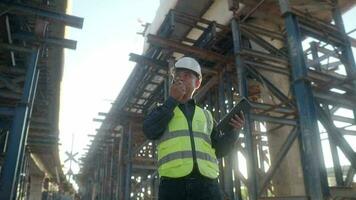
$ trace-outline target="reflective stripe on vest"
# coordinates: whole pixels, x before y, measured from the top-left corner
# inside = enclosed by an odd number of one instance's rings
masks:
[[[168,131],[167,130],[159,140],[159,143],[172,139],[176,137],[188,136],[186,134],[186,130],[181,130],[177,131],[174,131],[167,134]],[[211,142],[210,135],[205,134],[207,133],[197,132],[193,132],[194,137],[200,138],[202,139],[211,145]]]
[[[161,165],[173,160],[177,159],[192,158],[192,152],[190,151],[180,151],[168,155],[164,157],[159,160],[158,164]],[[206,153],[200,152],[196,152],[197,159],[205,160],[216,163],[217,161],[217,159],[213,157]]]
[[[174,110],[174,115],[164,133],[158,142],[157,148],[158,152],[159,175],[169,177],[182,177],[187,175],[193,170],[193,158],[188,123],[185,116],[178,106]],[[210,137],[213,127],[213,119],[209,111],[200,108],[196,105],[192,123],[192,128],[196,152],[198,168],[201,174],[207,177],[214,178],[218,177],[218,170],[219,170],[215,154],[215,150],[211,147],[211,141]]]

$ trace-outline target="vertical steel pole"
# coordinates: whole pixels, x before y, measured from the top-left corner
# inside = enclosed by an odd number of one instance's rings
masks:
[[[252,126],[253,121],[251,119],[250,115],[250,111],[246,111],[244,114],[245,121],[244,130],[245,147],[247,154],[246,160],[247,164],[248,182],[248,191],[250,200],[258,200],[258,180],[256,166],[257,168],[257,157],[254,151],[253,145]],[[235,62],[237,74],[239,93],[241,97],[248,98],[247,72],[240,54],[243,46],[242,44],[241,31],[239,22],[234,18],[231,23],[232,29],[234,48],[235,58]]]
[[[324,195],[329,195],[329,187],[328,182],[326,169],[323,157],[322,147],[319,130],[318,129],[317,137],[320,142],[316,143],[316,145],[318,145],[317,149],[318,149],[320,156],[320,164],[321,182]],[[316,42],[312,42],[310,45],[311,50],[312,54],[313,61],[315,62],[314,66],[316,70],[317,71],[321,71],[321,65],[319,59],[318,53],[317,44]],[[328,105],[322,105],[328,110],[329,110]]]
[[[333,8],[332,12],[334,21],[336,26],[341,33],[344,37],[344,41],[345,45],[342,48],[342,53],[341,60],[344,64],[347,74],[347,75],[350,79],[352,76],[356,76],[356,66],[351,46],[350,39],[349,41],[348,36],[346,33],[342,17],[342,14],[338,5],[338,0],[333,0]],[[355,117],[354,121],[356,122],[356,108],[353,108],[353,113]],[[355,88],[356,86],[356,81],[353,81],[353,84]]]
[[[338,0],[333,0],[333,10],[332,8],[333,17],[336,26],[343,36],[345,45],[344,46],[342,49],[342,55],[345,65],[347,73],[348,76],[355,75],[356,71],[356,66],[354,58],[352,51],[351,44],[346,33],[343,21],[342,16],[340,9],[338,5]]]
[[[336,181],[338,186],[343,186],[343,176],[341,167],[337,150],[337,148],[334,141],[333,142],[332,137],[329,136],[329,140],[330,148],[332,156],[333,162],[333,166],[335,174]],[[319,60],[318,51],[318,44],[315,42],[311,42],[310,45],[311,52],[314,63],[314,67],[316,71],[321,71],[321,65]],[[327,104],[322,104],[323,107],[329,116],[331,115],[329,108]],[[329,135],[334,133],[330,133],[328,132]]]
[[[229,155],[224,158],[225,165],[223,169],[224,177],[224,186],[225,192],[227,195],[229,199],[234,199],[234,185],[232,177],[233,177],[232,170],[232,151]],[[221,119],[226,113],[225,94],[225,89],[226,85],[224,83],[224,77],[221,77],[219,81],[219,86],[218,90],[219,96],[219,107]]]
[[[233,104],[233,103],[232,78],[230,74],[231,73],[225,73],[225,78],[226,82],[225,87],[226,85],[226,91],[225,89],[227,99],[228,101],[228,109],[230,112],[234,105]],[[234,174],[235,181],[233,182],[233,186],[231,187],[235,187],[234,198],[232,199],[238,200],[242,200],[241,188],[240,177],[236,174]],[[230,154],[229,153],[228,158],[231,164],[231,170],[237,171],[236,170],[236,169],[239,170],[238,165],[238,161],[237,156],[238,156],[237,152],[237,148],[234,148]]]
[[[21,146],[20,147],[20,167],[19,165],[18,170],[16,173],[16,177],[15,181],[16,181],[15,185],[17,185],[17,182],[19,179],[20,174],[24,164],[25,163],[21,162],[22,160],[25,160],[25,154],[27,142],[27,138],[30,124],[30,120],[32,113],[33,106],[37,89],[37,85],[39,77],[40,71],[41,70],[36,70],[35,73],[32,90],[31,92],[30,99],[29,110],[27,113],[27,114],[25,122],[25,127],[24,138]]]
[[[124,199],[124,180],[125,175],[124,164],[124,153],[125,143],[126,137],[125,130],[124,128],[122,135],[120,139],[119,146],[118,164],[119,168],[118,173],[119,173],[118,178],[118,189],[117,191],[119,199]]]
[[[322,158],[321,149],[319,149],[320,145],[320,137],[317,125],[317,118],[315,104],[310,83],[304,79],[307,75],[307,68],[301,43],[301,36],[296,17],[293,14],[290,9],[288,0],[279,0],[280,7],[284,18],[286,27],[290,61],[292,68],[293,83],[293,88],[299,114],[300,136],[300,146],[302,161],[304,175],[305,189],[311,200],[320,200],[325,198],[327,194],[324,194],[326,188],[323,188],[320,165]]]
[[[130,199],[131,187],[131,175],[132,165],[131,161],[132,157],[132,125],[130,121],[126,130],[127,138],[127,154],[126,171],[125,189],[125,196],[124,200],[128,200]]]
[[[27,118],[27,114],[29,110],[31,94],[33,91],[35,75],[37,70],[37,62],[39,54],[39,50],[38,49],[29,55],[27,62],[28,68],[27,66],[26,80],[25,80],[23,96],[22,96],[21,101],[17,106],[15,110],[15,114],[13,120],[8,140],[8,146],[0,180],[0,195],[3,199],[7,199],[11,200],[16,197],[16,176],[18,167],[20,167],[22,162],[20,159],[22,147],[23,142],[26,137],[26,128],[25,126]]]

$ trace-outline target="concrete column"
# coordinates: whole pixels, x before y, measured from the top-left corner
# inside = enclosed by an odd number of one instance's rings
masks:
[[[39,175],[31,175],[30,178],[30,185],[29,196],[29,200],[41,200],[42,198],[42,187],[44,178],[44,174],[43,176]]]
[[[291,195],[305,195],[303,176],[299,146],[298,142],[296,139],[289,151],[276,172],[272,180],[276,195],[278,196]],[[280,128],[274,129],[279,125],[267,123],[267,133],[269,148],[270,158],[272,163],[274,162],[276,157],[285,141],[292,129],[292,126],[284,126]],[[273,83],[281,90],[286,94],[288,94],[290,85],[289,78],[281,76],[277,76],[271,73],[266,73],[262,73]],[[274,104],[278,102],[275,98],[271,97],[271,93],[267,89],[262,86],[261,93],[262,91],[261,97],[264,103],[270,104]]]

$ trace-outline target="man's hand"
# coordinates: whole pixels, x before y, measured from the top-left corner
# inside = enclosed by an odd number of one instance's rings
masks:
[[[183,98],[186,93],[186,89],[185,86],[181,80],[178,80],[176,81],[171,85],[170,90],[170,96],[177,100],[177,101],[182,102]]]
[[[236,129],[240,130],[243,126],[245,121],[244,122],[244,117],[242,113],[241,114],[241,111],[239,115],[235,114],[234,117],[232,117],[230,122],[228,123]]]

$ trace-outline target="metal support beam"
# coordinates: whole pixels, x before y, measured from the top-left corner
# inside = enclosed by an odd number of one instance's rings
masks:
[[[258,200],[258,189],[257,164],[257,156],[254,151],[253,145],[252,126],[253,122],[250,115],[250,111],[244,112],[245,123],[244,128],[245,148],[248,154],[246,158],[248,178],[248,191],[250,200]],[[236,67],[239,91],[241,97],[248,98],[248,87],[246,78],[247,76],[246,65],[244,65],[241,55],[242,47],[243,47],[241,35],[241,30],[239,22],[234,18],[231,23],[231,28],[233,36],[234,49],[235,57],[235,63]]]
[[[261,195],[266,188],[269,182],[277,170],[284,158],[287,154],[290,148],[299,134],[299,132],[297,128],[294,128],[288,136],[284,143],[278,152],[278,153],[274,162],[272,162],[272,163],[266,174],[266,175],[262,181],[261,187],[260,187],[259,191],[259,195]]]
[[[15,109],[14,108],[6,107],[0,107],[0,115],[3,116],[13,116],[15,112]]]
[[[223,169],[224,178],[223,181],[225,193],[228,197],[230,199],[235,199],[234,190],[234,184],[232,179],[233,173],[232,175],[233,153],[234,152],[230,152],[224,159],[225,163],[225,167]],[[220,110],[216,111],[220,113],[220,118],[221,120],[226,113],[226,108],[225,99],[226,101],[225,94],[225,88],[228,92],[228,89],[224,83],[225,79],[221,75],[220,77],[218,89],[218,95],[219,109]]]
[[[168,70],[169,64],[170,63],[162,60],[159,60],[147,57],[147,56],[140,55],[132,53],[130,53],[129,56],[130,57],[129,60],[134,62],[150,66],[154,67],[158,67],[160,69]],[[217,74],[217,72],[216,70],[207,68],[208,67],[201,66],[202,73],[205,74]]]
[[[24,47],[11,44],[8,44],[0,42],[0,49],[3,49],[7,50],[20,52],[27,53],[32,53],[34,50],[32,48],[28,48]]]
[[[125,178],[125,185],[124,200],[130,200],[131,186],[131,178],[132,164],[131,160],[133,155],[132,152],[132,134],[133,136],[132,129],[132,125],[130,122],[126,130],[127,138],[127,154],[128,156],[126,160],[126,168],[125,173],[126,171]]]
[[[228,101],[228,111],[230,111],[233,107],[233,90],[232,92],[233,85],[232,76],[234,76],[230,73],[226,72],[224,77],[226,88],[226,98]],[[238,170],[238,152],[236,146],[228,156],[228,158],[231,164],[231,170],[233,170],[235,172]],[[241,187],[241,182],[240,178],[236,173],[234,173],[235,181],[233,182],[235,189],[234,195],[235,199],[236,200],[242,200]]]
[[[352,84],[354,89],[356,86],[356,82],[354,78],[352,77],[356,75],[356,66],[350,41],[346,32],[345,29],[340,9],[338,5],[338,0],[332,0],[333,5],[333,9],[332,11],[334,22],[335,20],[335,25],[341,33],[344,38],[344,42],[345,44],[342,48],[342,54],[341,61],[344,63],[348,78],[353,79]],[[356,115],[356,109],[354,106],[353,111],[355,117]],[[356,121],[356,116],[355,118],[355,123]],[[352,91],[355,92],[355,91],[356,90]]]
[[[351,165],[355,170],[356,168],[356,154],[352,147],[350,145],[343,136],[339,130],[335,126],[332,121],[321,107],[317,106],[317,111],[319,118],[320,121],[328,132],[330,132],[330,134],[329,134],[331,138],[335,143],[341,149],[345,156],[350,161]]]
[[[147,42],[151,43],[151,44],[160,46],[164,48],[170,48],[178,52],[185,54],[190,54],[198,58],[214,62],[228,63],[232,59],[227,58],[224,56],[214,52],[203,49],[196,47],[183,44],[175,41],[162,38],[161,37],[149,34],[147,37]]]
[[[12,1],[1,1],[0,4],[4,6],[9,9],[8,12],[12,13],[21,12],[35,15],[52,19],[63,23],[69,26],[71,26],[77,28],[82,28],[84,19],[79,17],[72,16],[44,9],[35,7],[21,3],[19,3]]]
[[[256,70],[250,67],[247,67],[247,69],[252,76],[253,76],[265,86],[282,102],[286,102],[286,106],[287,105],[292,108],[296,107],[295,106],[294,103],[290,101],[288,97],[273,84],[265,77],[260,73]]]
[[[21,103],[16,107],[15,111],[15,115],[12,123],[12,127],[10,131],[9,138],[8,147],[2,171],[2,174],[0,178],[0,195],[2,198],[12,200],[16,195],[17,188],[16,181],[16,174],[17,170],[21,165],[22,160],[20,160],[21,150],[24,150],[21,147],[25,141],[27,127],[25,127],[29,110],[30,103],[30,99],[34,88],[34,81],[37,68],[37,64],[39,53],[39,49],[29,55],[27,63],[28,66],[27,71],[23,95],[21,99]]]
[[[68,39],[57,38],[53,37],[46,37],[44,38],[38,37],[30,33],[26,33],[22,32],[23,33],[14,33],[13,36],[14,38],[27,41],[36,42],[50,46],[56,46],[75,50],[77,45],[77,41],[72,40]]]
[[[333,9],[332,11],[334,22],[335,20],[335,25],[344,38],[343,37],[344,41],[345,44],[342,49],[342,62],[344,62],[346,67],[347,75],[349,76],[356,73],[356,66],[351,47],[351,45],[345,30],[341,12],[339,7],[338,4],[338,0],[332,0],[333,5]]]
[[[297,124],[297,123],[296,119],[291,119],[278,117],[274,117],[266,115],[256,114],[251,114],[251,118],[256,121],[266,122],[280,124],[292,126],[296,126]]]
[[[300,150],[303,158],[302,160],[305,186],[307,194],[309,195],[311,200],[318,200],[323,199],[328,195],[322,183],[324,178],[321,173],[321,164],[323,160],[321,149],[318,148],[321,147],[320,141],[320,137],[317,125],[317,118],[312,91],[311,84],[303,79],[307,76],[307,68],[302,46],[301,41],[301,35],[296,17],[291,11],[288,0],[279,0],[279,4],[284,18],[288,40],[289,55],[292,68],[292,75],[294,83],[293,88],[300,119],[299,117],[300,131]]]
[[[40,70],[36,68],[35,74],[33,80],[33,84],[30,95],[29,102],[29,106],[27,115],[25,117],[25,123],[24,128],[25,126],[24,137],[22,144],[19,148],[20,148],[20,155],[18,171],[16,173],[16,181],[18,180],[22,169],[24,164],[22,161],[25,159],[26,146],[28,135],[30,124],[30,119],[32,115],[33,106],[37,89],[37,86],[40,73]],[[51,141],[51,140],[49,137],[50,141],[49,143],[53,142],[57,143],[58,138],[55,139],[55,141]],[[14,185],[17,185],[17,181],[16,184]]]
[[[337,185],[342,186],[343,184],[343,178],[342,171],[340,163],[336,145],[335,145],[333,140],[331,139],[329,139],[330,148],[332,156],[334,169]],[[316,71],[322,71],[318,53],[318,44],[315,42],[311,42],[310,45],[311,52],[312,54],[313,60],[315,63],[313,67],[314,67]],[[327,104],[323,104],[324,109],[326,109],[328,113],[329,116],[331,116],[329,109]],[[329,133],[328,133],[329,135],[331,134]]]

